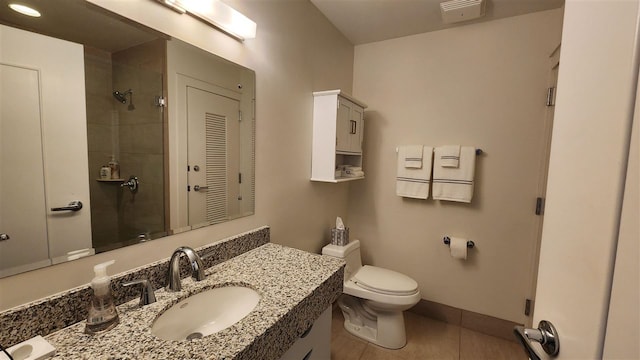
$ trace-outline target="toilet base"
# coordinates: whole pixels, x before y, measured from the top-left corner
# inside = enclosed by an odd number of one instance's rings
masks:
[[[375,310],[366,304],[362,304],[360,299],[347,295],[342,295],[338,301],[338,304],[342,311],[345,319],[344,326],[347,331],[355,336],[382,347],[390,349],[400,349],[406,345],[406,336],[404,318],[402,311],[383,311]]]

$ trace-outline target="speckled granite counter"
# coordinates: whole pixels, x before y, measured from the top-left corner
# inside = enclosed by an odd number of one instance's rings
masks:
[[[156,291],[157,303],[140,308],[136,299],[118,307],[121,323],[110,331],[95,337],[83,334],[85,322],[80,322],[44,337],[58,350],[55,359],[257,359],[263,360],[278,359],[341,293],[344,263],[340,260],[269,243],[208,269],[206,281],[197,282],[187,279],[183,280],[183,291],[171,293],[161,290]],[[151,325],[157,316],[172,305],[189,296],[208,289],[232,284],[248,286],[260,293],[262,297],[255,309],[245,318],[227,329],[203,338],[190,341],[165,341],[151,334]]]

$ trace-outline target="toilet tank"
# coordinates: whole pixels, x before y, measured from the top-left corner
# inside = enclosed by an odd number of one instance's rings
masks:
[[[344,246],[332,245],[333,244],[327,245],[322,249],[322,254],[343,259],[346,261],[345,272],[345,281],[351,278],[356,271],[363,266],[362,265],[360,251],[360,244],[359,240],[353,240]]]

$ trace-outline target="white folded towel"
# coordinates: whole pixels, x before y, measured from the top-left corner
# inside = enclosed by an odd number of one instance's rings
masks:
[[[460,151],[459,168],[454,168],[442,167],[442,159],[436,155],[434,162],[433,173],[433,187],[432,192],[434,200],[444,200],[470,203],[473,196],[474,184],[475,162],[476,156],[474,147],[462,146]]]
[[[344,176],[347,177],[364,177],[364,173],[361,169],[360,167],[358,168],[350,168],[345,170],[344,172]]]
[[[399,152],[401,151],[403,152],[404,166],[407,168],[415,168],[419,169],[423,167],[423,145],[411,145],[405,146],[400,147]]]
[[[407,168],[405,162],[407,147],[400,147],[398,150],[397,164],[396,193],[398,196],[421,199],[428,199],[431,178],[431,174],[433,151],[433,147],[422,146],[422,168]]]
[[[446,145],[448,146],[443,146],[435,148],[435,156],[440,159],[441,167],[457,168],[459,167],[460,149],[460,145]]]

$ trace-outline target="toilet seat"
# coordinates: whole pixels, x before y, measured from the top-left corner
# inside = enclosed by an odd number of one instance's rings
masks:
[[[344,281],[343,292],[348,295],[354,296],[362,299],[369,300],[390,305],[405,306],[414,306],[420,299],[420,294],[416,281],[403,274],[391,270],[365,265],[357,271],[352,278]],[[382,274],[379,279],[369,277],[377,274]],[[367,269],[364,273],[360,273],[365,267],[374,269]],[[398,280],[398,284],[391,284],[394,280]]]
[[[391,270],[373,266],[364,265],[352,276],[352,280],[359,286],[367,290],[388,295],[398,295],[403,296],[415,294],[418,289],[418,285],[416,281],[406,275]]]

